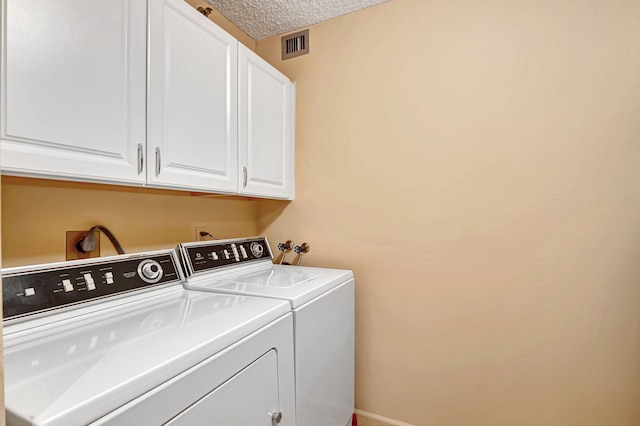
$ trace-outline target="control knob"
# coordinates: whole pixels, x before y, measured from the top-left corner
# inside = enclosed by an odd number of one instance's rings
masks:
[[[258,258],[262,257],[264,253],[264,249],[262,245],[261,244],[256,242],[252,242],[250,245],[250,249],[254,256]]]
[[[138,274],[142,280],[148,283],[154,283],[158,282],[162,278],[163,272],[162,268],[160,264],[154,260],[150,259],[146,259],[138,265]]]

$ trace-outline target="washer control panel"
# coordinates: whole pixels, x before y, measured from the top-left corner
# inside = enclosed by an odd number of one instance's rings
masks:
[[[258,261],[271,261],[273,257],[267,241],[265,237],[252,237],[252,238],[225,240],[215,240],[191,243],[186,243],[180,244],[179,248],[186,271],[189,276],[199,272],[209,271],[238,264],[246,264]]]
[[[148,255],[125,255],[110,258],[101,262],[94,259],[85,263],[74,262],[73,266],[62,263],[38,266],[32,270],[25,268],[9,268],[2,271],[3,303],[3,319],[11,319],[42,312],[100,298],[158,285],[181,281],[176,258],[172,250],[164,253],[155,252]]]

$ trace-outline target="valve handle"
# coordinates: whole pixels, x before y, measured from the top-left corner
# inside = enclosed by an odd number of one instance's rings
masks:
[[[293,249],[298,255],[298,259],[296,265],[298,267],[301,263],[303,254],[307,253],[310,251],[310,247],[308,243],[304,242],[301,246],[297,246]]]
[[[294,249],[294,251],[298,254],[307,253],[310,251],[310,247],[308,243],[304,242],[301,246],[296,246]]]
[[[278,244],[278,249],[281,251],[288,252],[292,250],[294,244],[292,240],[287,240],[286,242]]]

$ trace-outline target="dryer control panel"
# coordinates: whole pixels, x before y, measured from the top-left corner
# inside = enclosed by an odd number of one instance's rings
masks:
[[[179,249],[185,269],[186,274],[190,276],[200,272],[210,271],[238,264],[246,264],[261,261],[272,261],[273,257],[266,237],[254,237],[250,238],[222,240],[215,240],[180,244]]]
[[[115,256],[100,261],[100,258],[70,263],[60,263],[34,266],[31,270],[29,267],[9,268],[2,271],[3,303],[3,320],[11,319],[38,313],[149,287],[182,281],[174,251],[145,254]]]

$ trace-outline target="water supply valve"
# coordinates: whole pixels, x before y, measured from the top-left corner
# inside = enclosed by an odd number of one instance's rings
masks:
[[[282,252],[279,264],[289,264],[285,262],[284,261],[285,257],[287,253],[291,252],[292,249],[293,251],[294,246],[294,242],[291,240],[287,240],[286,242],[278,244],[278,249]]]
[[[298,259],[296,265],[296,267],[300,265],[302,260],[302,256],[310,251],[310,247],[308,243],[304,242],[299,246],[295,246],[294,250],[298,255]]]

